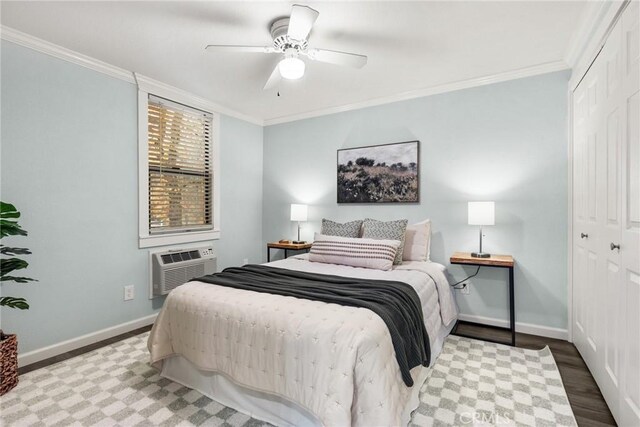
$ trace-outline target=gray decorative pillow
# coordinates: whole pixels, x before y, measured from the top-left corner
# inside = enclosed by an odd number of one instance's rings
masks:
[[[405,236],[408,220],[398,220],[385,222],[367,218],[363,223],[363,238],[367,238],[393,240],[398,240],[402,242],[398,249],[394,260],[394,264],[401,264],[402,262]]]
[[[329,220],[323,218],[322,221],[321,234],[324,235],[336,236],[345,237],[356,238],[360,237],[360,232],[363,221],[362,220],[358,220],[345,223],[339,223]]]

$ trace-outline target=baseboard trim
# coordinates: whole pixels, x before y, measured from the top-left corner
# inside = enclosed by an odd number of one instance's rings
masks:
[[[558,339],[564,340],[568,340],[568,331],[565,329],[557,328],[520,322],[516,322],[516,331],[522,333]],[[459,314],[458,318],[462,321],[466,321],[501,327],[509,327],[509,322],[506,320],[481,316],[465,314]]]
[[[55,344],[18,355],[18,366],[25,366],[92,344],[154,323],[158,313],[150,315],[91,333],[74,338]]]
[[[18,355],[18,362],[19,366],[25,366],[46,359],[110,338],[154,323],[158,314],[153,314],[148,316],[127,322],[55,344]],[[568,333],[566,329],[556,328],[520,322],[516,322],[516,331],[518,332],[564,340],[568,340]],[[501,327],[508,327],[508,321],[506,320],[481,316],[464,314],[459,314],[459,320],[479,323]]]

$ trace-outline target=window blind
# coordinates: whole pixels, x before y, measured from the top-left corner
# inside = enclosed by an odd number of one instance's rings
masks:
[[[149,181],[149,233],[154,234],[209,230],[213,228],[212,207],[212,114],[179,104],[150,94],[148,100],[148,149]]]

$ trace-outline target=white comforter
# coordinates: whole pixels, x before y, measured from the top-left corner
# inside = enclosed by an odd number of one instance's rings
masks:
[[[325,426],[349,426],[400,425],[412,390],[403,383],[388,330],[382,319],[368,309],[342,306],[334,304],[242,290],[194,281],[179,287],[170,293],[152,329],[148,344],[152,364],[160,368],[162,360],[173,355],[182,355],[201,370],[219,372],[244,387],[281,396],[306,409]],[[449,286],[440,267],[434,263],[413,262],[402,264],[390,272],[308,262],[303,255],[268,264],[276,267],[328,274],[407,282],[415,288],[422,301],[426,324],[432,343],[442,324],[447,325],[456,317],[457,311]],[[411,372],[415,381],[424,368],[416,367]]]

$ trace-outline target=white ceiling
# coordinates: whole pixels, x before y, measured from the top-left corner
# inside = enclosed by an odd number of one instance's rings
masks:
[[[581,1],[421,2],[378,1],[374,2],[297,2],[317,9],[320,13],[309,39],[312,47],[358,53],[369,56],[368,64],[360,70],[307,61],[307,72],[301,81],[284,81],[279,88],[281,96],[276,96],[276,90],[263,91],[262,87],[278,59],[274,54],[214,54],[203,51],[206,44],[270,45],[269,25],[277,17],[288,16],[292,2],[129,2],[57,1],[23,2],[1,1],[1,20],[2,24],[75,51],[180,88],[260,120],[270,120],[379,98],[469,79],[562,61],[573,34],[577,29],[586,3]]]

